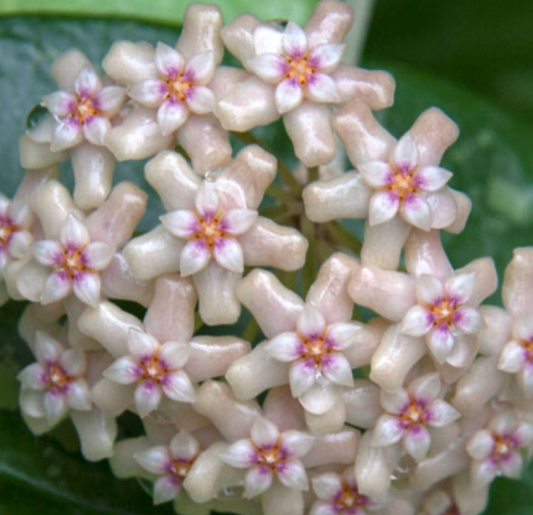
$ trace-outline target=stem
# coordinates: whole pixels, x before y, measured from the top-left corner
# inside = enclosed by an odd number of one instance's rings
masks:
[[[259,332],[259,327],[255,319],[255,318],[252,317],[246,326],[243,332],[242,338],[247,341],[253,344]]]
[[[364,47],[372,16],[375,0],[347,0],[347,2],[352,8],[354,12],[354,23],[346,39],[346,48],[344,54],[343,61],[349,64],[356,65],[359,63]]]
[[[359,256],[362,248],[362,242],[354,235],[347,229],[338,222],[334,221],[326,224],[326,229],[330,237],[337,241],[347,249],[351,251]]]
[[[301,231],[307,239],[309,243],[306,262],[302,272],[302,290],[304,296],[314,281],[316,277],[318,265],[317,252],[317,244],[315,226],[306,216],[302,215],[300,221]]]
[[[278,172],[281,179],[290,189],[294,196],[298,198],[301,196],[302,185],[298,181],[285,163],[278,158]],[[275,155],[267,145],[259,140],[250,132],[233,132],[232,134],[245,144],[256,144],[271,154]]]

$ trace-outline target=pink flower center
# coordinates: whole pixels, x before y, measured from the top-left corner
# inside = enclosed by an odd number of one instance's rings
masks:
[[[50,385],[50,390],[55,390],[61,392],[65,391],[69,384],[79,378],[73,377],[66,373],[59,363],[53,362],[48,365],[48,378]]]
[[[95,272],[86,262],[83,252],[86,247],[86,245],[76,248],[69,247],[63,245],[63,252],[59,257],[58,261],[55,267],[57,271],[64,273],[72,280],[85,272]]]
[[[414,178],[416,170],[416,167],[407,170],[405,169],[400,169],[390,163],[391,172],[392,171],[389,182],[385,187],[384,190],[395,194],[401,203],[402,202],[411,195],[418,193],[419,189]]]
[[[10,217],[5,216],[0,218],[0,248],[6,249],[14,233],[18,232],[22,229],[13,223],[9,218]]]
[[[180,484],[184,479],[187,475],[197,458],[198,454],[191,459],[173,459],[170,465],[169,473],[176,477]]]
[[[506,458],[518,445],[516,439],[511,435],[504,435],[504,436],[494,433],[492,435],[494,442],[493,447],[490,458],[494,461],[498,462]]]
[[[323,358],[336,350],[333,349],[327,339],[327,326],[320,335],[309,337],[299,333],[297,333],[303,347],[302,351],[300,355],[300,359],[312,359],[317,366],[321,365]]]
[[[164,81],[166,84],[167,92],[166,90],[165,100],[170,99],[174,99],[186,105],[187,104],[187,100],[191,90],[196,86],[195,82],[185,75],[185,67],[176,75],[167,77]]]
[[[345,510],[356,508],[365,508],[369,502],[369,498],[359,493],[357,487],[354,485],[350,485],[347,481],[343,479],[342,484],[342,490],[337,495],[334,502],[340,514]]]
[[[529,339],[531,340],[520,340],[519,343],[521,345],[525,352],[525,359],[531,364],[533,364],[533,339]]]
[[[141,380],[152,380],[157,383],[161,384],[170,371],[169,367],[160,359],[158,350],[152,356],[144,358],[140,360],[139,365],[142,371],[140,377]]]
[[[410,397],[410,401],[408,405],[398,417],[402,422],[406,430],[415,426],[427,424],[427,416],[425,403]]]
[[[451,327],[454,325],[454,316],[456,312],[460,306],[458,303],[451,301],[446,296],[443,300],[436,304],[432,305],[425,305],[426,309],[430,312],[433,317],[433,322],[434,326],[440,326],[441,324],[445,324]]]
[[[76,95],[76,105],[70,115],[70,117],[76,119],[77,123],[81,125],[95,116],[99,116],[101,111],[96,107],[93,99],[89,97],[85,98],[81,98],[80,96]]]
[[[307,54],[299,59],[288,56],[284,56],[287,66],[285,73],[285,78],[297,81],[299,85],[303,88],[307,86],[312,77],[317,72],[316,68],[312,65],[308,54]]]
[[[233,238],[233,235],[226,232],[224,225],[224,211],[219,211],[215,216],[204,216],[197,212],[195,213],[198,221],[198,229],[190,239],[193,240],[204,240],[211,255],[213,256],[214,251],[217,241],[227,238]]]
[[[281,439],[278,439],[275,445],[270,447],[266,447],[262,448],[258,446],[252,441],[252,444],[256,450],[257,453],[256,464],[263,466],[268,467],[275,471],[276,470],[276,466],[285,461],[286,457],[285,453],[282,449],[281,444]]]

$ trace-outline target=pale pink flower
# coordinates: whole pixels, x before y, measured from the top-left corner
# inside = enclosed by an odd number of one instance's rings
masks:
[[[247,232],[255,222],[258,216],[257,211],[245,208],[245,201],[239,204],[235,202],[245,198],[235,183],[234,190],[238,193],[230,198],[218,189],[214,183],[205,181],[198,189],[195,201],[195,211],[179,210],[171,212],[161,217],[162,223],[169,232],[178,238],[187,241],[180,258],[180,272],[182,276],[188,276],[202,271],[212,259],[220,266],[232,272],[242,273],[244,269],[244,257],[242,248],[238,238]]]
[[[436,490],[429,495],[424,501],[419,515],[461,515],[459,509],[451,496],[445,490]]]
[[[312,479],[312,487],[318,499],[312,506],[309,515],[364,515],[382,509],[388,500],[387,498],[379,499],[374,499],[360,493],[357,485],[353,466],[349,469],[346,469],[342,474],[331,472],[320,474]]]
[[[469,304],[475,285],[475,272],[457,273],[444,282],[429,274],[422,274],[417,278],[416,287],[416,297],[418,304],[410,309],[406,314],[401,323],[401,333],[416,337],[425,336],[426,341],[435,359],[440,363],[444,363],[454,350],[457,336],[475,334],[486,325],[480,311]]]
[[[195,399],[195,391],[188,374],[183,369],[189,358],[190,352],[190,344],[171,341],[160,344],[154,337],[139,330],[131,328],[129,332],[128,341],[128,349],[129,353],[120,358],[103,372],[104,377],[120,385],[136,384],[133,396],[134,405],[139,415],[143,418],[156,409],[159,405],[164,395],[174,401],[192,403]]]
[[[170,442],[169,446],[156,446],[134,454],[134,458],[144,470],[157,477],[153,487],[153,500],[155,505],[157,505],[174,500],[177,496],[188,473],[201,451],[200,447],[196,439],[187,432],[181,431]]]
[[[289,374],[289,380],[293,396],[299,398],[303,406],[309,408],[316,404],[316,398],[334,396],[329,387],[330,384],[349,387],[353,386],[352,367],[342,352],[352,344],[354,333],[358,329],[351,324],[339,322],[327,325],[320,311],[310,306],[305,306],[296,323],[296,331],[283,333],[271,339],[265,347],[266,352],[279,361],[291,363]]]
[[[307,433],[292,430],[281,432],[275,424],[260,416],[251,428],[251,438],[240,440],[228,446],[226,450],[220,454],[220,458],[229,465],[239,469],[246,469],[244,497],[249,499],[262,494],[270,488],[275,477],[287,488],[298,490],[308,490],[308,479],[304,466],[300,460],[309,452],[315,439]]]
[[[99,273],[107,267],[111,261],[114,253],[112,247],[104,242],[95,241],[91,242],[88,231],[82,222],[71,213],[62,227],[59,241],[49,240],[41,240],[34,243],[34,257],[40,265],[53,269],[45,282],[41,297],[41,303],[47,304],[64,299],[72,293],[81,301],[92,306],[96,305],[100,299],[101,283]]]
[[[43,104],[52,114],[57,122],[51,141],[51,150],[57,152],[77,146],[85,140],[94,145],[102,146],[111,127],[110,119],[118,113],[124,102],[126,96],[125,89],[114,85],[104,87],[99,77],[91,66],[87,66],[80,71],[74,83],[74,92],[58,91],[44,97]]]
[[[66,415],[69,410],[88,411],[92,408],[91,398],[88,384],[85,378],[87,367],[85,353],[81,349],[66,348],[46,333],[38,332],[35,338],[35,354],[38,361],[22,370],[18,377],[24,392],[32,392],[31,398],[23,395],[21,407],[28,416],[36,418],[45,417],[50,426],[55,424]]]
[[[512,478],[520,478],[524,459],[519,449],[530,446],[533,442],[533,427],[531,423],[519,420],[511,410],[501,412],[493,417],[486,428],[476,432],[467,443],[467,451],[472,459],[470,472],[473,484],[480,488],[490,484],[494,478],[500,475]]]
[[[519,385],[525,396],[529,398],[533,397],[533,315],[527,314],[516,315],[513,321],[511,339],[504,347],[498,364],[498,368],[508,373],[515,374]]]
[[[27,202],[20,199],[17,201],[11,201],[0,193],[0,275],[8,262],[14,259],[23,259],[28,258],[31,254],[31,245],[33,238],[30,227],[33,218]]]
[[[382,390],[381,395],[381,402],[385,412],[377,421],[372,441],[372,446],[381,447],[392,445],[402,441],[404,449],[417,461],[421,461],[426,457],[431,445],[431,436],[428,428],[448,426],[460,417],[460,413],[448,403],[440,399],[441,382],[439,373],[431,373],[414,380],[407,387],[392,391]]]

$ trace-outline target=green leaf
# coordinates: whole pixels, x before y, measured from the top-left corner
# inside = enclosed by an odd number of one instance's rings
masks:
[[[137,20],[170,26],[174,26],[182,21],[186,7],[192,1],[180,0],[157,0],[150,2],[143,0],[78,0],[74,1],[68,0],[2,0],[0,7],[0,16],[27,14],[34,15],[56,15],[78,17],[106,17]],[[292,0],[288,3],[284,0],[271,0],[267,2],[251,2],[247,0],[217,0],[216,4],[220,7],[226,21],[230,21],[243,12],[249,12],[264,20],[281,17],[292,20],[298,23],[304,23],[312,12],[316,1],[312,0]]]

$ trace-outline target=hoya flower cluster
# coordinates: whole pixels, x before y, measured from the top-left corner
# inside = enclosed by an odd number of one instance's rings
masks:
[[[113,45],[103,62],[103,78],[78,50],[70,50],[54,62],[51,72],[59,88],[41,101],[49,115],[20,138],[21,162],[27,172],[13,200],[0,200],[0,260],[3,300],[29,301],[19,329],[36,358],[20,374],[20,409],[31,431],[40,435],[70,417],[78,432],[86,460],[109,460],[116,476],[145,478],[152,482],[154,504],[173,502],[178,514],[207,514],[212,510],[247,515],[476,515],[485,508],[489,486],[496,476],[518,477],[533,448],[533,248],[517,249],[503,279],[503,308],[482,304],[498,288],[494,262],[486,257],[454,270],[440,242],[440,231],[461,232],[472,208],[466,195],[447,186],[453,175],[438,164],[459,133],[456,125],[436,107],[424,112],[398,141],[379,124],[372,112],[393,104],[394,82],[389,74],[342,65],[344,39],[353,22],[350,8],[338,0],[321,0],[306,27],[262,21],[244,14],[225,26],[216,5],[190,4],[177,47],[121,41]],[[295,176],[261,145],[250,144],[235,151],[235,137],[250,142],[250,130],[281,119],[304,170]],[[135,231],[146,210],[147,193],[131,182],[112,182],[116,162],[146,159],[145,177],[165,206],[159,225],[142,234]],[[333,252],[319,236],[337,230],[341,219],[364,219],[366,233],[360,254]],[[117,441],[117,418],[127,410],[141,418],[145,435]],[[58,180],[58,163],[70,159],[75,181],[73,196]],[[346,173],[331,164],[341,143],[354,168]],[[246,331],[232,333],[244,309],[253,317]],[[225,47],[242,63],[240,69],[221,65]],[[365,324],[353,315],[356,306],[370,309],[375,315]],[[303,298],[294,291],[294,272],[302,269]],[[275,207],[263,202],[264,195],[287,203]],[[208,326],[220,326],[216,336],[209,336]]]

